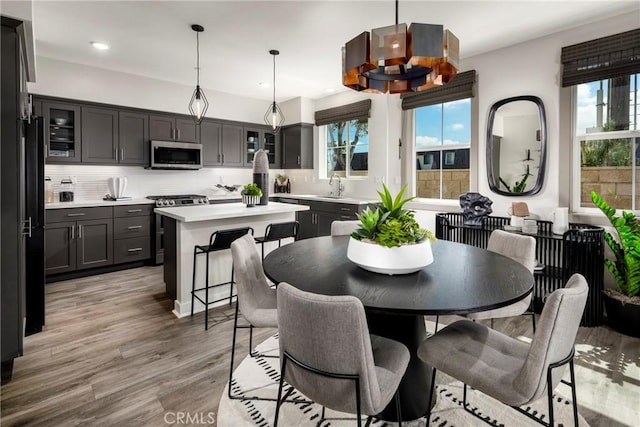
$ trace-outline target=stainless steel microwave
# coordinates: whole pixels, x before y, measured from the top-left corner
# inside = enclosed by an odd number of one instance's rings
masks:
[[[150,169],[198,169],[202,168],[202,144],[196,143],[191,143],[164,141],[150,141]]]

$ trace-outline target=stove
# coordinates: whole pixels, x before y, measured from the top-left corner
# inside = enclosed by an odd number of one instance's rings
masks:
[[[181,206],[200,205],[209,204],[207,196],[201,195],[196,195],[190,194],[188,195],[171,195],[151,196],[147,196],[147,199],[155,200],[156,204],[156,207],[174,207]]]

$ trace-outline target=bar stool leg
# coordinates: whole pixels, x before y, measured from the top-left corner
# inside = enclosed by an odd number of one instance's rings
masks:
[[[234,276],[234,266],[232,263],[231,278],[230,285],[229,304],[230,306],[232,303],[233,294]]]
[[[209,293],[209,253],[206,253],[206,264],[205,291],[205,306],[204,310],[205,318],[205,330],[208,330],[208,311],[209,297],[208,299]]]
[[[191,317],[193,317],[194,311],[194,305],[195,299],[194,297],[195,293],[196,271],[196,266],[197,248],[194,248],[193,265],[192,289],[191,292]]]

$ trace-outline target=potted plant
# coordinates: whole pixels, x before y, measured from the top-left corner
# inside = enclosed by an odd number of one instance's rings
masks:
[[[255,205],[260,203],[260,199],[263,193],[256,183],[250,183],[245,185],[241,191],[242,199],[242,203],[246,204],[247,207],[254,207]]]
[[[640,337],[640,224],[634,213],[625,211],[620,216],[616,216],[616,209],[612,208],[601,196],[592,191],[590,200],[603,212],[617,232],[617,239],[609,232],[604,232],[604,238],[616,260],[605,259],[605,265],[612,274],[616,281],[617,289],[605,289],[604,294],[604,299],[607,315],[611,325],[617,331],[630,336]]]
[[[420,227],[414,217],[413,211],[403,209],[403,205],[415,197],[403,199],[406,184],[394,198],[387,187],[383,183],[383,192],[377,192],[381,200],[379,205],[374,211],[368,208],[358,215],[360,222],[360,227],[351,234],[347,254],[349,259],[361,267],[370,271],[388,274],[405,274],[415,272],[434,261],[431,249],[431,242],[436,238],[430,231]]]

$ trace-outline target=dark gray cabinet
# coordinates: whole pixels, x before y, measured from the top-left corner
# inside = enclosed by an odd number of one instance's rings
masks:
[[[168,115],[149,115],[149,135],[151,140],[179,141],[184,142],[191,142],[195,143],[199,142],[199,132],[198,127],[192,119],[172,116]]]
[[[271,132],[271,129],[266,127],[244,127],[244,144],[243,148],[244,154],[244,165],[247,167],[252,167],[255,153],[258,149],[263,149],[267,154],[269,162],[269,166],[273,168],[280,168],[280,162],[279,156],[280,146],[280,136]]]
[[[57,102],[47,102],[42,102],[42,111],[44,119],[44,131],[45,157],[47,163],[78,163],[82,161],[81,150],[81,106],[76,104]]]
[[[222,162],[222,149],[221,145],[222,139],[222,124],[217,121],[204,119],[200,126],[200,141],[203,147],[203,166],[221,166]]]
[[[48,210],[46,216],[45,239],[45,270],[47,275],[69,272],[113,264],[113,220],[111,207],[91,207],[89,208],[77,208]]]
[[[296,218],[300,225],[298,239],[302,239],[321,236],[327,236],[331,234],[331,222],[338,220],[353,220],[357,219],[357,214],[363,211],[369,205],[365,204],[355,204],[335,202],[327,202],[300,200],[298,204],[303,204],[309,206],[311,210],[297,212]]]
[[[119,111],[119,135],[118,133],[119,150],[118,163],[128,165],[136,165],[147,166],[149,163],[149,115],[143,113]]]
[[[118,163],[119,157],[119,150],[118,111],[114,110],[88,107],[82,107],[81,110],[82,135],[81,139],[82,151],[82,162],[90,163],[111,164]]]
[[[129,205],[114,207],[113,215],[114,233],[114,264],[118,264],[136,261],[147,260],[151,255],[151,217],[153,209],[153,205]]]
[[[282,169],[313,169],[313,125],[302,123],[285,127],[281,130],[282,134]]]
[[[243,141],[244,129],[242,126],[224,123],[222,125],[221,164],[222,166],[231,167],[244,167],[243,154],[244,150]]]

